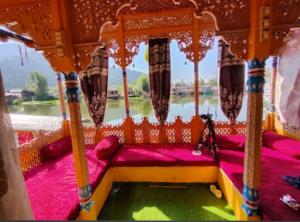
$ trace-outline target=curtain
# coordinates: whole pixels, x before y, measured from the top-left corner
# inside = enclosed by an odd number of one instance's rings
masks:
[[[93,52],[91,64],[89,66],[86,71],[80,73],[80,78],[81,86],[84,96],[90,115],[94,122],[97,127],[101,125],[104,119],[105,110],[107,97],[108,79],[108,54],[107,50],[104,46],[100,46]]]
[[[279,70],[277,82],[275,102],[276,106],[276,110],[279,114],[280,120],[286,128],[295,129],[300,129],[300,46],[300,30],[296,30],[289,35],[289,40],[283,49],[282,47],[280,60],[279,65]]]
[[[171,85],[170,60],[170,50],[169,39],[165,38],[160,39],[149,39],[149,71],[150,91],[150,95],[155,114],[156,117],[162,125],[166,120],[168,115]]]
[[[32,220],[33,218],[31,207],[29,200],[20,164],[19,156],[16,141],[9,114],[7,108],[4,90],[2,77],[0,71],[0,220]]]
[[[231,123],[235,123],[236,119],[238,116],[242,107],[243,99],[244,84],[245,72],[244,61],[235,57],[234,55],[229,52],[229,45],[224,42],[223,40],[219,40],[219,92],[220,96],[221,108],[225,116],[229,119]]]

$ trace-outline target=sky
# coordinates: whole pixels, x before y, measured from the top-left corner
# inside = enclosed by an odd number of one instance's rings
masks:
[[[170,45],[171,57],[171,68],[172,80],[174,82],[183,80],[188,81],[193,81],[194,77],[194,64],[188,60],[186,58],[185,54],[179,50],[177,42],[173,40]],[[218,67],[217,66],[217,59],[218,53],[217,44],[215,44],[213,48],[209,51],[204,59],[200,62],[199,67],[199,77],[207,81],[208,80],[217,76]],[[139,55],[135,56],[133,62],[128,68],[143,72],[144,73],[148,73],[148,64],[145,60],[144,56],[147,49],[146,45],[142,43],[140,47]],[[110,60],[110,64],[114,64],[112,57]],[[134,63],[134,68],[133,66]]]
[[[185,54],[179,50],[178,43],[174,40],[170,43],[171,57],[171,74],[172,82],[175,82],[183,80],[189,82],[193,82],[194,78],[194,64],[188,60],[186,58]],[[218,71],[217,63],[218,51],[217,39],[212,49],[207,52],[206,56],[199,64],[199,79],[203,78],[206,82],[207,80],[217,77]],[[147,49],[146,45],[142,43],[140,46],[139,55],[135,56],[132,64],[127,68],[139,71],[144,73],[148,73],[148,64],[145,60],[145,53]],[[1,51],[1,44],[14,44],[15,41],[10,40],[5,43],[0,42],[0,55],[7,55],[8,52]],[[113,59],[110,57],[109,64],[111,67],[115,64]],[[271,67],[271,61],[270,58],[267,62],[267,67]],[[14,52],[10,52],[10,55],[14,53],[18,56],[19,54],[18,49]],[[247,64],[246,67],[247,70]]]
[[[186,58],[185,54],[179,50],[178,43],[174,40],[170,43],[171,57],[171,74],[172,82],[182,81],[181,80],[193,82],[194,78],[194,64],[188,60]],[[218,54],[218,50],[217,37],[215,43],[212,49],[208,51],[204,59],[200,61],[199,66],[199,79],[203,79],[206,81],[213,78],[216,78],[218,74],[218,68],[217,64]],[[139,55],[135,56],[132,64],[128,68],[143,72],[144,73],[148,73],[148,64],[145,60],[144,56],[147,49],[146,45],[142,43],[140,46]],[[267,69],[271,67],[271,59],[266,60],[266,67]],[[110,64],[114,64],[113,58],[110,58]],[[247,74],[247,65],[245,61],[245,70]],[[184,63],[187,62],[187,64]]]

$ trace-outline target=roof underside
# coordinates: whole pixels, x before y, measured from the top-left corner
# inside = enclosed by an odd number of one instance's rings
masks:
[[[138,43],[145,41],[148,37],[167,36],[178,41],[180,49],[186,53],[188,60],[198,60],[203,58],[206,52],[211,46],[211,39],[216,35],[221,35],[231,46],[231,51],[244,59],[251,57],[254,53],[249,51],[254,44],[261,48],[264,56],[272,54],[278,51],[282,44],[282,40],[288,33],[290,28],[296,26],[296,21],[300,14],[300,1],[296,0],[255,0],[251,1],[247,0],[155,0],[117,0],[113,1],[97,0],[12,0],[0,2],[0,24],[19,34],[30,36],[35,42],[35,48],[42,50],[54,68],[58,71],[77,71],[85,69],[89,62],[91,53],[99,43],[99,39],[109,44],[111,54],[122,67],[128,65],[138,50]]]

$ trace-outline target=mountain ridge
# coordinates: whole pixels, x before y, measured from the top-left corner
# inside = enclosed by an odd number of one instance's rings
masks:
[[[11,43],[9,44],[4,44],[0,45],[0,69],[2,72],[4,82],[4,86],[6,90],[17,88],[25,88],[27,77],[33,72],[39,72],[43,74],[46,78],[48,83],[48,87],[55,87],[57,82],[55,72],[51,67],[49,63],[40,52],[27,48],[25,50],[24,46],[20,45],[21,51],[20,55],[19,49],[19,45],[15,43]],[[109,67],[109,87],[111,87],[123,84],[122,71],[120,67]],[[135,70],[127,69],[127,78],[129,84],[136,80],[143,73]]]

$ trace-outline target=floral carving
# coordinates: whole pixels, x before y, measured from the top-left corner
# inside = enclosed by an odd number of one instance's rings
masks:
[[[83,70],[88,66],[91,61],[91,56],[93,52],[98,45],[99,44],[92,44],[88,45],[79,45],[75,46],[76,50],[76,57],[78,62],[77,65],[79,69],[79,70]]]
[[[120,67],[121,65],[121,63],[120,48],[119,44],[117,40],[113,38],[111,38],[111,39],[106,42],[105,42],[107,46],[109,55],[110,56],[115,59],[116,65],[117,63]]]
[[[29,3],[9,6],[0,8],[0,24],[5,26],[19,34],[29,35],[39,46],[44,45],[48,45],[54,42],[54,31],[52,28],[52,22],[51,10],[49,1],[45,0],[40,0],[42,1],[37,1]]]
[[[154,17],[150,16],[146,18],[126,20],[124,24],[124,29],[125,31],[130,30],[137,30],[144,29],[157,28],[157,27],[161,28],[173,26],[172,27],[187,25],[191,25],[193,21],[193,17],[189,14],[184,14],[186,15],[171,15],[173,16],[166,15],[156,16]]]
[[[178,46],[181,52],[185,53],[185,54],[187,58],[188,59],[192,61],[194,60],[194,54],[193,43],[192,32],[190,31],[186,32],[179,32],[171,33],[172,39],[174,39],[178,42]]]
[[[226,41],[231,44],[231,52],[242,58],[246,58],[250,25],[250,0],[116,0],[112,1],[106,0],[76,0],[64,1],[67,6],[65,10],[71,15],[71,18],[66,17],[72,28],[69,30],[58,30],[53,21],[60,20],[56,18],[60,13],[54,13],[55,7],[52,7],[52,1],[48,0],[30,1],[18,1],[20,4],[14,4],[9,1],[1,4],[0,9],[0,24],[5,26],[18,33],[28,35],[35,41],[38,48],[44,51],[48,59],[57,61],[61,58],[67,58],[76,64],[76,57],[80,62],[74,66],[82,68],[87,61],[86,56],[90,56],[90,47],[94,47],[99,38],[100,29],[110,21],[112,25],[107,29],[110,33],[115,31],[115,26],[118,22],[117,18],[120,15],[129,16],[129,14],[142,14],[146,12],[155,13],[161,11],[165,12],[169,10],[177,11],[180,15],[164,13],[155,17],[148,16],[145,21],[136,17],[130,21],[123,22],[125,31],[149,28],[150,29],[158,25],[162,28],[171,26],[175,27],[190,26],[192,16],[188,13],[184,15],[181,11],[194,10],[195,14],[205,21],[208,17],[203,16],[208,13],[213,16],[217,26],[219,34],[223,36]],[[282,44],[282,40],[289,32],[291,27],[297,26],[296,21],[300,15],[300,0],[271,0],[271,23],[270,27],[272,35],[271,38],[272,53],[278,52]],[[212,46],[211,41],[212,31],[200,35],[200,46],[201,50],[200,59],[204,57],[207,50]],[[137,51],[136,41],[129,45],[125,37],[126,57],[126,64],[130,64]],[[72,33],[64,33],[72,35],[72,40],[59,45],[55,38],[55,31],[69,31]],[[185,46],[181,45],[181,49],[186,52],[188,58],[193,60],[193,54],[189,45]],[[146,33],[148,37],[171,37],[169,30],[165,33],[155,34]],[[115,45],[111,53],[120,64],[120,52]],[[133,35],[127,37],[133,38]]]
[[[228,43],[230,47],[229,48],[230,52],[235,55],[239,58],[243,58],[246,59],[248,51],[248,37],[249,33],[248,31],[244,31],[242,32],[238,32],[226,33],[222,34],[222,36],[227,43]]]
[[[130,36],[126,38],[125,39],[125,47],[126,65],[127,65],[131,64],[133,60],[134,56],[136,56],[137,55],[139,51],[139,47],[142,42],[146,43],[147,45],[147,37],[144,35],[140,35],[142,36]]]

